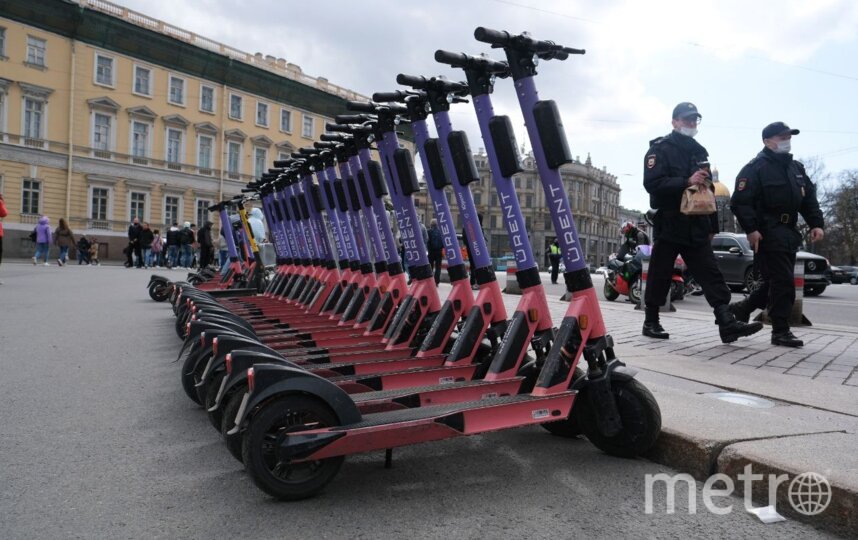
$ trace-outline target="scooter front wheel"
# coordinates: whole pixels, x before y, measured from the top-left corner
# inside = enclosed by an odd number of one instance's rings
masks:
[[[606,299],[610,301],[616,300],[619,296],[619,292],[612,286],[610,282],[606,278],[603,289],[603,293]]]
[[[157,302],[162,302],[168,299],[170,290],[169,286],[165,282],[155,281],[149,285],[148,292],[151,299]]]
[[[322,401],[303,395],[295,394],[270,402],[253,416],[243,438],[242,454],[247,472],[259,488],[273,497],[283,500],[299,500],[311,497],[321,491],[338,472],[344,460],[343,455],[320,460],[295,463],[283,460],[279,455],[278,445],[288,433],[337,425],[336,415]]]
[[[634,379],[626,380],[612,379],[611,390],[616,403],[623,429],[613,436],[605,436],[599,429],[596,414],[585,391],[578,394],[573,410],[577,417],[582,431],[595,446],[609,455],[626,458],[631,458],[641,455],[653,446],[661,430],[661,415],[659,407],[651,392],[641,383]]]

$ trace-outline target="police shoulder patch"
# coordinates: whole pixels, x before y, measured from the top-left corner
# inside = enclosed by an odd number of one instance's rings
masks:
[[[656,156],[655,154],[651,154],[647,156],[646,162],[646,166],[648,169],[652,169],[655,165],[656,161]]]
[[[736,191],[741,191],[745,189],[747,185],[747,179],[745,178],[740,178],[737,182]]]

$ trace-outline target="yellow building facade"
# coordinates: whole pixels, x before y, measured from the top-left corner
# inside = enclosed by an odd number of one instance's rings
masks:
[[[63,216],[75,232],[91,234],[109,245],[107,257],[120,257],[128,225],[135,216],[162,230],[175,222],[203,222],[209,218],[207,206],[235,194],[279,159],[318,138],[334,115],[345,111],[345,100],[366,98],[319,78],[304,76],[299,67],[277,58],[245,53],[102,0],[71,2],[53,0],[36,3],[10,0],[8,12],[0,13],[0,186],[10,215],[4,219],[7,256],[30,255],[27,236],[41,215],[50,216],[52,227]]]

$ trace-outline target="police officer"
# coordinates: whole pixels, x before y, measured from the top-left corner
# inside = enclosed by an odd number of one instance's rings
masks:
[[[558,241],[555,239],[549,247],[549,259],[551,267],[551,284],[558,284],[559,266],[561,259],[561,253]]]
[[[651,207],[657,210],[653,219],[653,247],[645,296],[645,320],[642,332],[645,336],[666,340],[669,336],[659,322],[659,306],[664,304],[669,290],[675,258],[680,254],[702,288],[708,302],[713,309],[722,342],[728,343],[762,330],[762,323],[739,322],[729,308],[731,294],[717,265],[711,246],[711,237],[719,231],[716,213],[706,216],[681,214],[680,209],[682,195],[685,189],[693,185],[709,186],[708,155],[706,149],[693,139],[702,116],[694,104],[683,101],[674,108],[672,118],[673,131],[666,136],[653,140],[644,160],[644,186],[650,195]]]
[[[802,239],[796,227],[799,212],[811,228],[810,237],[812,242],[822,240],[824,223],[815,188],[801,163],[794,160],[791,152],[791,137],[800,133],[782,122],[775,122],[762,129],[764,149],[739,172],[731,202],[731,208],[755,253],[754,262],[762,277],[762,285],[743,301],[730,305],[731,309],[738,319],[748,321],[753,310],[767,308],[772,324],[771,344],[790,347],[802,347],[804,342],[791,333],[788,320],[795,299],[794,270],[796,254]]]

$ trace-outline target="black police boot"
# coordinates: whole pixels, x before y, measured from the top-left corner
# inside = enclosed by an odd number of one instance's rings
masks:
[[[749,298],[745,298],[744,300],[729,304],[729,308],[737,320],[745,323],[749,322],[751,313],[756,309],[750,304]]]
[[[799,339],[788,328],[784,330],[773,330],[771,341],[773,345],[797,348],[803,347],[803,341]]]
[[[652,307],[646,305],[645,312],[645,320],[643,325],[642,334],[645,336],[657,339],[668,339],[669,335],[660,324],[658,306]]]
[[[735,341],[740,337],[749,336],[761,330],[763,326],[762,322],[746,323],[738,320],[728,305],[721,305],[715,308],[715,313],[716,323],[719,327],[719,333],[723,343],[730,343]]]

